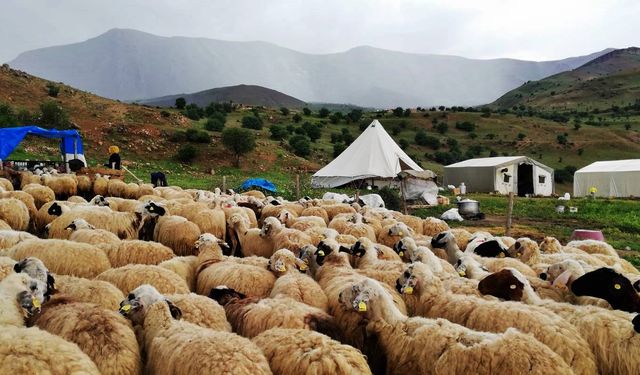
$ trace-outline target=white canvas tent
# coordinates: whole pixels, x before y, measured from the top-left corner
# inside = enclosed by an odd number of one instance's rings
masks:
[[[374,120],[350,146],[331,162],[313,175],[311,183],[313,187],[319,187],[328,188],[340,186],[356,180],[375,178],[394,178],[403,170],[423,171],[393,140],[385,130],[378,120]]]
[[[602,161],[593,163],[575,172],[574,177],[574,196],[579,197],[585,196],[590,194],[590,188],[593,187],[597,188],[596,196],[605,197],[636,197],[640,196],[640,159],[630,159],[628,160]]]
[[[525,156],[513,156],[511,157],[498,157],[476,158],[445,166],[444,171],[444,185],[451,185],[458,186],[464,182],[468,192],[497,192],[503,194],[511,192],[522,196],[526,194],[548,196],[554,192],[554,169]]]

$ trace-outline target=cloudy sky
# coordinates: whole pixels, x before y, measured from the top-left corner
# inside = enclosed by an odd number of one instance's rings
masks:
[[[535,60],[555,59],[590,53],[609,47],[640,46],[640,1],[636,0],[97,0],[1,0],[0,25],[0,61],[9,61],[24,51],[36,48],[78,42],[98,35],[112,28],[130,28],[165,36],[193,36],[229,40],[262,40],[308,53],[323,53],[340,52],[359,45],[366,45],[408,52],[450,54],[476,58],[508,57]]]

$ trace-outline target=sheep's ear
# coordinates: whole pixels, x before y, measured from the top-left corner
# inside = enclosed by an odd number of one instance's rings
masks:
[[[49,215],[55,216],[59,216],[62,214],[62,210],[60,205],[55,202],[54,202],[47,211]]]
[[[23,266],[22,262],[19,262],[15,264],[13,268],[16,273],[20,273],[22,270]]]
[[[49,273],[47,273],[47,287],[51,289],[52,291],[55,287],[55,278]]]
[[[173,318],[177,320],[180,320],[182,317],[182,313],[181,309],[177,307],[174,303],[168,300],[165,300],[165,301],[169,307],[170,312]]]

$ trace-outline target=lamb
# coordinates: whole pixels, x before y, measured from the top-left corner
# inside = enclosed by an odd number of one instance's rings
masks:
[[[108,196],[109,194],[108,187],[109,181],[108,176],[102,176],[96,175],[96,177],[93,184],[93,192],[95,195]]]
[[[121,267],[110,269],[96,276],[96,280],[100,280],[109,282],[116,286],[125,294],[142,284],[149,284],[164,294],[181,294],[190,292],[187,284],[180,276],[164,268],[154,265],[132,264]]]
[[[461,228],[454,228],[450,230],[451,234],[454,236],[455,240],[456,243],[460,250],[461,249],[466,249],[467,246],[472,236],[470,232],[465,229]]]
[[[22,373],[59,375],[74,374],[101,375],[94,362],[74,344],[54,335],[35,327],[29,328],[21,328],[5,326],[0,329],[0,373],[5,374],[24,374]]]
[[[92,278],[112,267],[106,255],[98,248],[92,245],[64,240],[55,240],[29,239],[21,242],[9,249],[5,250],[5,255],[17,260],[23,259],[29,257],[35,257],[41,260],[52,273],[69,275],[81,277]]]
[[[521,374],[542,374],[553,373],[572,374],[571,370],[561,358],[547,347],[530,336],[511,328],[506,329],[504,333],[493,333],[477,332],[443,319],[409,318],[395,307],[391,298],[379,284],[372,280],[365,280],[358,283],[347,285],[340,294],[340,300],[345,309],[354,310],[366,316],[368,323],[366,330],[379,344],[386,359],[386,374],[428,373]]]
[[[217,374],[231,371],[243,374],[271,374],[267,360],[258,348],[248,340],[233,333],[217,331],[179,320],[182,314],[181,310],[151,286],[143,285],[135,289],[122,303],[120,311],[143,329],[142,341],[145,348],[147,357],[145,373],[152,373],[157,375],[182,374]]]
[[[172,259],[175,255],[171,249],[157,242],[143,241],[138,240],[122,241],[118,241],[113,243],[100,245],[99,248],[104,251],[113,267],[121,267],[130,264],[138,264],[157,265],[165,261]]]
[[[285,224],[289,228],[295,229],[303,232],[313,227],[326,228],[327,226],[323,218],[314,216],[304,216],[296,217],[291,213],[287,210],[283,210],[278,217],[281,223]]]
[[[165,261],[158,264],[161,267],[174,272],[184,279],[188,286],[190,291],[196,291],[196,283],[197,277],[196,272],[198,265],[198,260],[197,256],[188,256],[186,257],[175,257],[171,259]]]
[[[261,229],[255,228],[250,228],[248,220],[243,215],[237,214],[233,214],[228,220],[232,243],[235,243],[233,250],[234,255],[237,247],[239,247],[244,257],[251,256],[256,256],[269,257],[273,254],[274,248],[273,239],[270,237],[266,237],[260,236]]]
[[[420,296],[420,302],[417,313],[422,316],[433,318],[443,318],[455,323],[464,325],[468,328],[491,332],[502,332],[511,327],[519,329],[524,333],[528,333],[557,353],[579,374],[592,374],[596,372],[596,366],[593,355],[589,349],[588,343],[581,337],[576,328],[557,315],[549,312],[543,308],[536,308],[532,306],[523,306],[517,303],[492,301],[468,295],[458,295],[449,293],[444,289],[440,280],[425,266],[420,263],[413,263],[407,267],[405,272],[398,281],[401,292],[411,294],[415,292]],[[500,319],[493,319],[497,315]]]
[[[224,307],[227,317],[235,332],[245,337],[252,338],[269,329],[276,328],[293,328],[315,330],[335,337],[338,333],[333,317],[321,310],[296,301],[287,297],[271,298],[247,297],[243,294],[224,286],[219,286],[211,290],[209,297],[215,300]]]
[[[77,344],[80,349],[90,357],[103,375],[130,374],[141,374],[141,361],[139,347],[134,333],[129,322],[115,311],[106,310],[94,304],[75,302],[62,295],[53,298],[50,302],[46,303],[40,315],[33,319],[33,323],[41,329],[56,335],[70,342]]]
[[[342,234],[351,235],[357,238],[360,237],[365,237],[372,241],[376,242],[376,234],[373,228],[369,225],[365,223],[362,215],[356,212],[350,219],[345,229]]]
[[[444,221],[440,219],[433,217],[428,217],[423,220],[423,229],[422,234],[433,237],[442,232],[449,231],[450,229],[448,224]]]
[[[8,326],[24,327],[25,319],[35,314],[40,312],[41,306],[45,300],[46,284],[32,278],[25,273],[14,273],[9,275],[0,281],[0,326],[2,331]]]
[[[14,230],[21,231],[25,231],[29,228],[30,218],[30,214],[26,205],[20,200],[13,198],[8,198],[6,199],[0,199],[0,219],[4,221]]]
[[[195,255],[196,250],[194,245],[201,233],[197,225],[180,216],[169,215],[171,216],[161,216],[158,220],[153,233],[153,237],[154,241],[158,242],[172,249],[176,255],[181,256]]]
[[[634,374],[640,372],[640,336],[632,331],[640,332],[640,325],[631,324],[635,314],[618,311],[612,311],[593,306],[576,306],[542,299],[536,294],[526,278],[515,269],[508,268],[488,276],[480,282],[479,288],[482,293],[489,294],[511,301],[520,301],[527,305],[540,306],[554,312],[575,326],[591,347],[596,359],[600,373],[607,374]]]
[[[317,282],[310,277],[300,273],[306,271],[308,266],[304,261],[298,258],[290,251],[286,249],[280,249],[270,258],[269,265],[271,271],[278,275],[270,295],[272,298],[281,297],[288,297],[296,301],[301,302],[326,312],[328,311],[328,301],[326,296]]]
[[[389,247],[393,247],[399,240],[406,236],[413,236],[415,232],[404,223],[397,223],[393,224],[384,226],[382,230],[378,236],[378,243],[385,245]]]
[[[274,246],[273,251],[283,248],[288,249],[296,254],[298,254],[301,248],[311,243],[310,237],[304,233],[297,230],[284,227],[276,217],[268,217],[264,220],[260,235],[262,238],[272,238]]]
[[[36,239],[37,237],[27,232],[10,230],[0,230],[0,250],[6,249],[11,247],[23,241],[31,239]]]
[[[397,219],[398,222],[403,223],[413,230],[413,233],[418,234],[423,234],[423,219],[420,218],[415,216],[409,215],[400,215]]]
[[[71,276],[63,275],[55,275],[55,290],[59,293],[68,297],[75,301],[95,304],[100,306],[105,309],[114,311],[118,309],[120,303],[124,298],[124,293],[114,285],[106,281],[97,280],[93,280]]]
[[[252,342],[260,348],[268,359],[274,375],[303,374],[330,374],[341,375],[360,374],[365,375],[371,373],[366,361],[361,352],[354,348],[343,344],[319,333],[301,329],[272,328],[253,338]]]
[[[199,238],[195,245],[199,252],[198,257],[198,266],[196,272],[197,277],[196,290],[199,295],[208,295],[212,289],[221,285],[226,285],[243,294],[248,296],[265,297],[269,295],[275,282],[275,277],[268,269],[245,264],[241,264],[231,261],[226,261],[223,257],[221,246],[227,245],[211,234],[203,234]]]
[[[102,229],[97,229],[83,219],[75,219],[67,226],[67,230],[71,231],[69,238],[70,241],[85,243],[93,245],[110,244],[120,243],[120,239],[113,233]]]
[[[10,198],[16,199],[20,201],[27,207],[29,214],[30,219],[35,217],[37,210],[33,196],[25,192],[21,191],[10,191],[6,192],[0,192],[0,198],[3,199],[12,199]]]
[[[36,209],[40,209],[45,203],[51,202],[55,200],[55,194],[53,190],[49,187],[38,184],[28,184],[22,188],[23,191],[33,196]]]
[[[228,332],[232,332],[231,324],[227,321],[224,308],[215,301],[210,298],[193,293],[187,294],[178,294],[166,295],[166,298],[178,307],[181,311],[183,320],[196,325],[218,331]]]
[[[326,211],[329,221],[330,221],[336,216],[340,214],[353,214],[357,212],[354,208],[347,204],[333,204],[331,205],[323,205],[322,208]]]

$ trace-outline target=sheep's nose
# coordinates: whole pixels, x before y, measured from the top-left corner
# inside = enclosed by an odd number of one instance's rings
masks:
[[[547,276],[548,277],[546,273],[542,273],[539,275],[539,279],[540,278],[543,280],[547,280]]]

